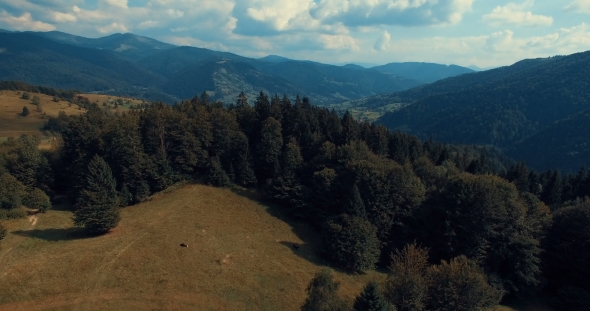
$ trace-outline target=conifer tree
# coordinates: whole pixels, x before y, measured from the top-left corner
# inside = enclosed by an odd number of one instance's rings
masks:
[[[282,134],[282,128],[280,123],[271,116],[262,123],[262,127],[260,133],[260,140],[257,146],[257,170],[260,182],[264,181],[268,179],[272,179],[278,176],[280,172],[280,157],[282,150],[283,143]]]
[[[366,211],[364,203],[360,194],[359,188],[355,182],[350,193],[350,197],[347,202],[346,211],[349,215],[362,218],[366,218]]]
[[[362,292],[355,300],[353,308],[354,311],[395,311],[395,309],[383,296],[378,287],[378,284],[374,281],[370,281],[365,287]]]
[[[74,216],[74,223],[78,226],[84,226],[90,233],[99,234],[105,233],[116,226],[120,220],[118,202],[118,194],[116,190],[116,182],[112,175],[111,170],[107,164],[100,156],[95,155],[90,162],[88,166],[85,183],[82,188],[81,192],[76,203],[77,207]]]

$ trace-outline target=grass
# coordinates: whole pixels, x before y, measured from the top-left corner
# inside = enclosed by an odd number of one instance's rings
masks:
[[[84,110],[78,110],[78,106],[64,101],[58,103],[52,102],[52,96],[40,94],[30,93],[30,100],[20,99],[21,92],[3,90],[5,91],[0,91],[0,142],[6,140],[7,137],[17,137],[23,134],[37,135],[41,134],[40,130],[47,121],[49,116],[57,117],[60,111],[64,111],[67,115],[76,114],[84,113]],[[38,112],[36,105],[31,104],[31,100],[33,96],[39,96],[43,112]],[[26,117],[20,116],[25,105],[31,113]]]
[[[0,310],[84,310],[88,309],[121,310],[137,309],[200,310],[298,310],[306,297],[305,288],[313,276],[325,263],[318,257],[316,234],[304,224],[290,221],[279,211],[246,197],[256,197],[246,192],[237,193],[230,190],[198,185],[183,185],[177,189],[155,196],[149,201],[122,210],[122,219],[118,227],[108,234],[100,237],[88,237],[79,229],[72,227],[70,212],[57,210],[38,215],[38,222],[33,228],[27,220],[3,222],[10,232],[2,243],[0,251]],[[377,272],[356,276],[335,272],[335,278],[342,283],[340,293],[351,302],[368,280],[384,280],[385,274]],[[293,250],[292,243],[302,245],[298,251]],[[189,244],[188,248],[179,247],[180,243]]]

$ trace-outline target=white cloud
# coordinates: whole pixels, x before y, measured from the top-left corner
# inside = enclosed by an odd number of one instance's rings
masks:
[[[78,19],[84,21],[85,23],[92,22],[102,21],[107,20],[111,18],[108,14],[102,11],[98,10],[88,10],[82,9],[75,5],[72,9]]]
[[[107,34],[117,32],[127,33],[128,32],[128,28],[123,24],[119,24],[119,23],[114,22],[110,24],[105,26],[97,26],[96,29],[102,34]]]
[[[102,0],[102,2],[109,6],[118,8],[127,9],[128,7],[128,0]]]
[[[146,20],[148,21],[143,21],[136,27],[139,29],[146,29],[155,28],[160,26],[160,22],[152,20]]]
[[[76,22],[77,20],[76,16],[73,15],[69,13],[64,13],[53,11],[49,12],[49,13],[53,21],[58,22],[56,23]]]
[[[391,37],[388,31],[384,31],[375,43],[373,48],[378,51],[382,51],[386,50],[389,45],[389,44]]]
[[[553,17],[541,15],[535,15],[530,11],[525,11],[534,5],[534,0],[528,0],[521,4],[509,3],[505,6],[498,6],[490,13],[483,16],[483,20],[494,26],[501,26],[507,24],[514,24],[524,26],[550,26],[553,22]]]
[[[318,5],[312,11],[312,16],[327,23],[340,22],[348,26],[389,25],[417,26],[450,24],[455,24],[461,21],[463,14],[471,10],[474,0],[343,0],[320,0]]]
[[[581,13],[589,13],[590,15],[590,0],[574,0],[574,1],[565,7],[564,10],[569,11],[573,11]]]
[[[11,26],[9,27],[16,30],[46,31],[51,31],[56,29],[56,27],[50,24],[39,21],[34,21],[30,13],[26,12],[21,15],[22,16],[17,17],[10,14],[3,9],[0,13],[0,23]]]

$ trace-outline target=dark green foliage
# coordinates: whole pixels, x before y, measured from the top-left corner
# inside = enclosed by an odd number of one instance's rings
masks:
[[[40,98],[36,95],[32,97],[31,104],[35,105],[39,105],[40,103]]]
[[[26,194],[26,187],[19,181],[13,176],[8,173],[5,173],[0,176],[0,208],[7,209],[12,209],[21,207],[23,199]]]
[[[304,304],[301,308],[301,311],[343,311],[348,310],[348,308],[342,299],[338,296],[337,292],[339,287],[339,283],[335,282],[331,271],[327,269],[323,269],[316,274],[309,284],[306,290],[308,294],[308,296]]]
[[[560,289],[558,293],[558,298],[556,302],[556,306],[559,310],[568,311],[590,311],[590,292],[580,288],[571,286],[567,286],[567,287]]]
[[[365,286],[362,293],[355,299],[353,307],[353,311],[395,311],[395,307],[394,307],[385,299],[380,291],[376,282],[372,281]]]
[[[24,116],[25,117],[29,115],[30,113],[29,109],[25,106],[24,106],[22,110],[21,116]]]
[[[21,99],[25,99],[26,100],[30,99],[30,94],[27,92],[23,92],[21,96]]]
[[[92,158],[88,166],[86,174],[86,179],[76,203],[76,210],[74,214],[74,223],[78,226],[84,226],[90,233],[99,234],[105,233],[117,226],[120,219],[119,212],[118,195],[116,189],[116,181],[112,176],[110,167],[102,158],[97,155]]]
[[[379,258],[380,252],[380,244],[377,235],[377,228],[365,219],[344,214],[328,221],[323,231],[323,238],[325,255],[336,265],[350,272],[360,273],[374,268]]]
[[[7,229],[0,223],[0,241],[4,239],[7,233]]]
[[[353,186],[351,191],[349,195],[350,196],[346,204],[346,213],[352,216],[362,218],[366,218],[366,211],[365,206],[356,183]]]
[[[487,277],[475,261],[469,259],[464,256],[460,256],[451,260],[450,262],[443,261],[440,265],[431,266],[427,272],[430,285],[427,305],[429,310],[450,311],[474,311],[485,310],[498,304],[503,296],[503,292],[489,285]]]
[[[546,258],[546,264],[545,273],[548,279],[549,286],[556,288],[564,287],[570,285],[583,289],[590,292],[590,256],[590,200],[582,200],[571,206],[560,209],[553,215],[553,223],[547,235],[545,256]]]
[[[30,208],[34,209],[38,209],[42,213],[46,212],[47,210],[51,208],[51,202],[49,197],[43,191],[38,188],[35,188],[25,196],[23,200],[23,204]]]
[[[384,292],[386,299],[401,311],[417,311],[424,310],[428,297],[428,281],[427,277],[428,257],[428,250],[419,247],[415,244],[410,244],[405,246],[402,250],[398,250],[396,254],[392,254],[392,262],[390,267],[391,273],[386,280],[384,287]]]
[[[280,123],[272,117],[269,117],[262,123],[260,133],[260,140],[257,146],[257,170],[259,173],[259,181],[263,182],[269,179],[273,179],[279,176],[280,172],[280,158],[282,151],[283,140],[282,137],[282,128]],[[260,114],[264,113],[256,111]]]

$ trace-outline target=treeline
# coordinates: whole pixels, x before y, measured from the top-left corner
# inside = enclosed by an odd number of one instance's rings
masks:
[[[326,258],[336,267],[355,274],[380,266],[391,267],[388,302],[400,310],[435,309],[436,299],[459,299],[473,283],[483,291],[481,299],[453,310],[476,310],[498,302],[503,295],[526,296],[549,293],[562,297],[562,309],[588,300],[589,249],[590,203],[585,198],[590,188],[590,173],[583,171],[576,175],[560,176],[559,172],[536,173],[519,164],[510,165],[493,150],[478,147],[445,145],[431,141],[421,142],[418,138],[367,123],[359,123],[348,113],[341,117],[334,111],[312,106],[306,98],[269,97],[261,92],[252,107],[243,94],[227,108],[218,102],[211,103],[206,94],[171,106],[160,103],[126,113],[111,113],[91,104],[87,113],[79,116],[61,116],[52,122],[52,130],[60,133],[61,143],[56,153],[46,155],[52,174],[51,191],[68,194],[79,211],[88,196],[96,198],[102,189],[95,180],[100,180],[118,200],[110,202],[122,207],[143,201],[151,194],[182,180],[204,180],[212,185],[258,187],[267,198],[280,204],[294,216],[306,220],[321,231]],[[422,284],[415,304],[408,305],[404,288]],[[408,245],[414,245],[421,257],[406,256]],[[454,284],[451,292],[444,292],[445,284]]]
[[[31,85],[23,82],[17,81],[0,81],[0,90],[24,91],[25,92],[38,93],[55,97],[64,100],[73,100],[77,94],[81,93],[80,91],[72,90],[62,90],[49,87]]]

